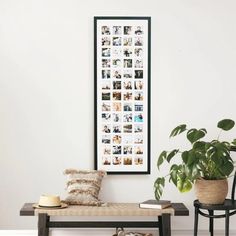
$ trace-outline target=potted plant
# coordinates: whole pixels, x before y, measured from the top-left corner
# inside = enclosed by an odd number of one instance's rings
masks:
[[[234,169],[234,162],[230,155],[230,150],[235,149],[236,147],[236,139],[229,141],[220,141],[220,135],[222,131],[229,131],[234,127],[235,123],[232,119],[225,119],[218,122],[217,126],[220,130],[218,137],[210,141],[203,140],[208,131],[204,128],[198,129],[194,128],[188,129],[186,125],[182,124],[173,129],[169,137],[174,137],[182,133],[186,132],[186,138],[190,144],[190,148],[186,150],[175,149],[169,152],[165,151],[162,151],[158,158],[157,164],[158,170],[165,161],[171,165],[167,176],[157,178],[154,184],[154,190],[156,199],[159,200],[162,195],[165,185],[165,181],[168,176],[170,182],[171,182],[177,187],[180,192],[187,192],[191,190],[193,185],[195,184],[196,194],[200,202],[207,204],[219,204],[223,203],[228,191],[228,187],[227,178],[230,176]],[[222,194],[219,198],[218,194]],[[217,186],[219,182],[220,186]]]

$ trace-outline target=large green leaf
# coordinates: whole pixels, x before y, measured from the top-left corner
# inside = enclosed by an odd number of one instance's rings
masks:
[[[202,141],[198,141],[194,143],[193,148],[193,149],[201,151],[204,151],[205,149],[206,142]]]
[[[181,155],[182,159],[185,164],[187,164],[188,158],[189,151],[188,153],[188,151],[184,151]]]
[[[186,125],[184,124],[182,124],[173,129],[170,135],[170,137],[173,137],[185,131],[186,129]]]
[[[175,185],[176,187],[177,185],[177,172],[178,171],[174,170],[170,173],[170,177],[169,181],[172,181]]]
[[[219,142],[215,144],[215,146],[217,150],[219,153],[219,155],[230,155],[230,147],[229,143],[225,142]]]
[[[226,162],[219,168],[222,174],[226,177],[227,177],[233,172],[234,168],[234,167],[233,163],[232,163],[228,161],[229,162]]]
[[[220,157],[217,153],[217,151],[213,153],[211,157],[211,159],[216,165],[217,166],[222,166],[223,164],[223,158],[222,160],[221,155]]]
[[[192,187],[192,183],[190,181],[187,177],[183,175],[184,176],[178,176],[177,179],[177,186],[178,190],[182,193],[190,191]]]
[[[190,129],[187,133],[187,139],[192,143],[193,143],[204,137],[207,132],[205,129],[198,129],[200,130],[194,129]]]
[[[179,166],[175,164],[173,164],[170,169],[170,176],[169,181],[172,181],[177,187],[177,175],[179,168]]]
[[[163,177],[159,177],[159,179],[158,177],[154,183],[154,192],[156,200],[159,200],[161,197],[163,193],[163,189],[165,185],[165,178]]]
[[[179,150],[177,149],[175,149],[169,153],[166,158],[166,159],[169,163],[171,159],[177,154]]]
[[[235,122],[233,120],[229,119],[224,119],[220,121],[219,121],[217,125],[217,127],[226,131],[227,131],[233,128],[235,124]]]
[[[197,161],[197,156],[195,152],[194,151],[190,151],[188,155],[187,166],[191,166],[193,163]]]
[[[167,154],[167,152],[166,151],[162,151],[162,152],[159,157],[157,162],[157,166],[158,170],[160,166],[163,162],[165,158],[166,160]]]

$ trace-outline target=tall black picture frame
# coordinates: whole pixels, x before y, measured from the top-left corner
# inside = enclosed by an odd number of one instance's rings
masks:
[[[96,16],[94,19],[94,122],[94,140],[95,152],[94,159],[95,169],[101,169],[106,170],[108,174],[150,174],[150,105],[151,67],[151,17],[143,17],[134,16],[130,17],[108,16]]]

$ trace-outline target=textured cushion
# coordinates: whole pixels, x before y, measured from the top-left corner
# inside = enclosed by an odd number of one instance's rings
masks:
[[[106,173],[105,171],[88,170],[66,169],[63,173],[68,176],[67,186],[66,189],[68,193],[68,195],[65,200],[66,203],[72,205],[82,205],[99,206],[103,203],[98,199],[99,192],[101,187],[102,180]]]

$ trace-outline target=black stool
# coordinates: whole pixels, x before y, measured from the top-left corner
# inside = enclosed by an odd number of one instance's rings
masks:
[[[236,180],[236,173],[235,171],[232,189],[231,199],[226,199],[224,203],[223,204],[215,205],[210,205],[202,204],[197,200],[194,201],[195,212],[194,225],[194,236],[197,236],[198,226],[198,214],[199,214],[205,217],[209,218],[209,228],[210,236],[214,236],[214,218],[225,218],[225,236],[229,236],[229,217],[235,214],[236,214],[236,201],[234,198],[235,194]],[[214,211],[220,211],[225,211],[225,214],[215,215],[214,216]],[[200,209],[209,211],[208,212],[208,214],[201,211]]]

